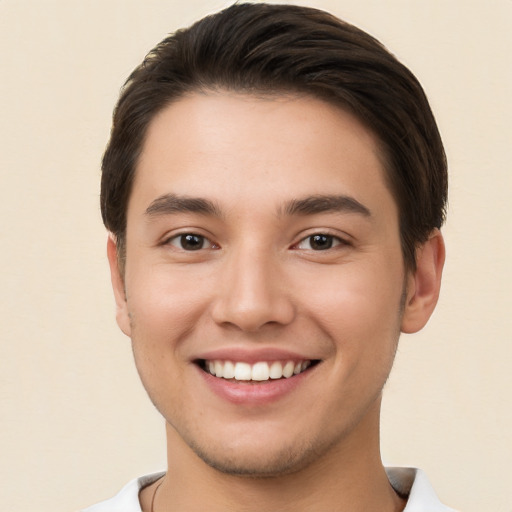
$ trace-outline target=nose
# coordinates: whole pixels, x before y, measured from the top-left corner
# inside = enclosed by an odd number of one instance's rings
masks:
[[[286,325],[293,321],[295,314],[295,308],[290,296],[290,290],[286,285],[281,268],[282,263],[273,260],[272,256],[259,253],[255,250],[240,250],[235,254],[231,254],[224,262],[223,270],[219,276],[219,285],[212,311],[213,320],[218,324],[235,326],[239,329],[246,332],[256,332],[269,325]]]

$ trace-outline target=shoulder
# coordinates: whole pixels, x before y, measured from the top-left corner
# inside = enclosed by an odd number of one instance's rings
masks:
[[[165,473],[161,472],[140,477],[129,482],[113,497],[109,499],[96,504],[92,506],[81,510],[80,512],[141,512],[141,509],[139,501],[139,493],[141,489],[149,485],[164,475]]]
[[[386,470],[390,483],[397,493],[407,497],[407,504],[403,512],[456,512],[455,510],[441,503],[430,483],[426,475],[422,470],[415,468],[388,467]]]

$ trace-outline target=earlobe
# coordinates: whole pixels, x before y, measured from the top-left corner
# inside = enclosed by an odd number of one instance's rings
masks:
[[[410,273],[407,282],[407,291],[401,326],[402,333],[415,333],[424,327],[434,310],[438,300],[445,257],[445,246],[441,232],[436,228],[430,235],[428,240],[416,250],[416,270]]]
[[[122,332],[128,336],[131,336],[131,328],[125,290],[124,280],[119,267],[119,261],[116,242],[114,236],[109,232],[107,243],[107,253],[110,269],[111,279],[116,305],[116,320]]]

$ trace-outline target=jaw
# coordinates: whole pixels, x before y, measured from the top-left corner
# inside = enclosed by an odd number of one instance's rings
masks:
[[[349,434],[343,439],[333,439],[331,443],[308,443],[306,434],[298,437],[292,430],[287,438],[283,437],[279,449],[269,443],[266,451],[261,444],[253,445],[258,432],[241,434],[238,442],[221,448],[217,442],[213,451],[211,444],[190,445],[172,425],[167,425],[169,467],[168,474],[173,496],[178,492],[184,497],[198,496],[198,487],[202,488],[199,496],[208,496],[211,511],[241,510],[278,510],[282,511],[303,510],[332,510],[326,503],[341,503],[340,498],[359,501],[364,492],[361,487],[377,489],[375,480],[380,477],[382,486],[388,485],[379,455],[378,438],[378,421],[380,402],[380,396],[371,406],[358,428],[358,435]],[[185,509],[195,510],[189,501],[183,501]],[[197,510],[202,508],[198,501]]]

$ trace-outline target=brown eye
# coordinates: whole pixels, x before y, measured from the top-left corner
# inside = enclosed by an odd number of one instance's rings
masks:
[[[338,237],[331,235],[323,233],[319,233],[317,234],[311,235],[303,239],[297,244],[296,248],[299,249],[313,251],[325,251],[340,245],[347,244],[343,240]]]
[[[203,236],[191,233],[183,233],[185,234],[178,235],[170,239],[168,243],[173,246],[186,251],[196,251],[212,246],[211,242]]]
[[[318,235],[314,235],[309,238],[309,244],[312,250],[323,250],[330,249],[333,245],[333,237],[329,235],[320,234]]]

